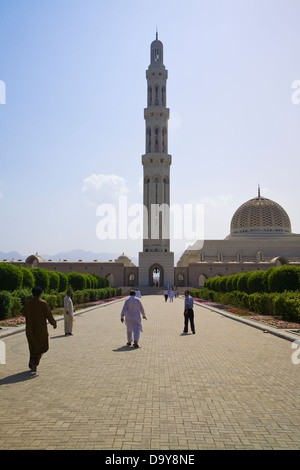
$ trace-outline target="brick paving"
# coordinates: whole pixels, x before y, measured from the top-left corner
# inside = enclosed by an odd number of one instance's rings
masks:
[[[298,449],[300,444],[299,395],[300,364],[292,364],[292,342],[195,305],[196,334],[183,335],[183,298],[165,303],[163,296],[146,296],[142,298],[148,319],[143,324],[139,350],[126,346],[126,328],[120,321],[121,300],[75,316],[74,336],[64,337],[62,320],[55,331],[49,324],[50,349],[43,357],[36,376],[28,371],[28,348],[24,332],[2,338],[6,347],[6,364],[0,365],[0,450],[40,449],[53,450],[71,449],[124,450],[245,450]]]

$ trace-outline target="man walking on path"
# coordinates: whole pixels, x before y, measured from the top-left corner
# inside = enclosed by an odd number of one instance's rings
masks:
[[[74,310],[73,305],[73,303],[71,297],[72,293],[69,289],[64,299],[64,325],[65,335],[72,335]]]
[[[184,308],[185,306],[184,313],[184,333],[188,333],[188,323],[190,320],[190,326],[193,333],[194,335],[195,333],[194,319],[193,302],[193,298],[189,295],[189,291],[185,291],[185,301]]]
[[[49,349],[47,324],[46,320],[48,320],[53,327],[56,328],[57,324],[53,316],[50,308],[46,302],[40,298],[42,291],[41,287],[34,287],[32,291],[33,294],[33,298],[26,302],[22,310],[22,313],[26,319],[26,335],[28,342],[30,354],[29,367],[32,372],[36,372],[37,367],[43,354]]]
[[[130,291],[130,296],[125,302],[121,314],[121,321],[123,324],[125,316],[125,323],[127,327],[127,345],[130,346],[133,339],[134,341],[134,347],[139,347],[138,343],[140,334],[143,330],[141,320],[141,314],[144,319],[147,319],[145,315],[144,309],[142,304],[140,300],[135,296],[135,291]]]

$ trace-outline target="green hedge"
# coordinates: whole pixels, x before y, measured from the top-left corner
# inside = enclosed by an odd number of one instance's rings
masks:
[[[67,289],[73,290],[73,300],[75,305],[104,299],[119,295],[121,295],[121,290],[116,288],[110,287],[107,279],[97,275],[77,273],[72,272],[68,274],[39,268],[29,268],[21,267],[5,262],[0,262],[0,320],[5,319],[19,315],[24,304],[28,300],[32,297],[32,289],[34,285],[40,286],[43,291],[42,297],[49,303],[51,309],[63,307],[63,300]]]
[[[69,286],[73,290],[98,289],[110,287],[107,279],[97,275],[78,273],[74,272],[66,274],[60,272],[47,270],[40,268],[26,268],[22,266],[15,266],[12,264],[5,262],[0,262],[0,291],[4,291],[13,292],[20,289],[31,289],[35,284],[42,288],[44,293],[50,293],[65,292]]]
[[[246,272],[229,276],[224,276],[207,279],[205,282],[204,289],[191,290],[193,297],[249,310],[260,314],[281,316],[284,320],[300,322],[300,268],[296,266],[287,266],[285,265],[277,268],[273,267],[265,271]]]
[[[16,290],[15,292],[3,291],[0,292],[0,320],[2,320],[20,315],[23,306],[32,296],[31,290],[27,289],[20,290]],[[122,292],[120,288],[115,288],[107,287],[109,288],[94,289],[90,289],[72,292],[72,297],[74,306],[90,302],[94,302],[99,300],[108,299],[116,296],[120,296]],[[61,293],[52,294],[42,293],[41,299],[46,300],[52,310],[58,308],[63,308],[65,293],[61,292]]]
[[[23,273],[21,269],[9,263],[2,262],[4,263],[0,263],[0,291],[7,291],[11,292],[17,289],[21,288],[23,279]]]
[[[210,278],[205,281],[204,287],[216,292],[229,292],[238,290],[250,294],[258,292],[274,292],[295,291],[300,290],[300,267],[296,266],[287,266],[285,265],[277,268],[273,267],[265,271],[246,272],[233,275]]]

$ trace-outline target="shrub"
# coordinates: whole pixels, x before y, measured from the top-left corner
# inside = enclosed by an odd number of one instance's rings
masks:
[[[22,306],[24,306],[26,302],[32,298],[32,289],[27,289],[29,288],[23,289],[25,288],[14,291],[11,296],[18,297],[20,301]]]
[[[48,272],[47,271],[40,268],[31,268],[31,271],[34,277],[35,281],[35,285],[38,286],[42,288],[44,293],[47,293],[49,288],[49,282],[50,284]]]
[[[47,302],[50,308],[50,309],[54,309],[58,306],[57,303],[57,295],[53,294],[47,294],[43,293],[41,297],[41,298]]]
[[[35,279],[30,269],[28,268],[20,267],[20,269],[23,275],[22,284],[22,288],[25,289],[31,289],[34,287]]]
[[[227,277],[226,284],[226,292],[231,292],[236,289],[233,288],[233,275],[231,275]]]
[[[268,277],[268,284],[270,292],[284,292],[285,290],[290,291],[295,291],[300,288],[299,278],[300,270],[297,266],[287,266],[285,265],[279,268],[275,269],[271,271]]]
[[[21,288],[23,276],[22,272],[20,268],[9,263],[2,262],[0,265],[0,291],[4,290],[11,292],[17,289]]]
[[[59,288],[60,278],[59,274],[57,272],[48,270],[47,272],[49,279],[49,289],[48,287],[49,292],[54,291],[52,292],[57,292]]]
[[[267,290],[266,280],[267,278],[266,272],[262,271],[255,271],[257,272],[252,272],[249,276],[247,280],[247,289],[249,293],[264,292]]]
[[[9,310],[9,316],[12,317],[19,316],[21,312],[22,308],[22,304],[20,298],[16,296],[12,295],[11,298],[11,302]]]
[[[217,282],[218,290],[219,292],[224,293],[226,292],[227,278],[226,276],[222,276],[220,277],[219,277]]]
[[[251,273],[250,272],[246,272],[241,274],[240,274],[237,281],[237,290],[248,293],[248,287],[247,282],[248,284],[248,279]]]
[[[9,317],[9,316],[11,305],[12,299],[11,301],[12,296],[10,292],[6,291],[1,291],[0,294],[0,320],[3,320]]]
[[[67,290],[68,284],[68,278],[66,274],[60,272],[56,273],[59,275],[59,281],[58,292],[65,292]]]
[[[273,302],[275,314],[281,316],[284,320],[293,321],[300,321],[300,292],[284,292],[276,295]]]
[[[86,288],[86,276],[83,274],[74,272],[72,273],[67,274],[69,286],[75,291],[80,290],[82,290]]]

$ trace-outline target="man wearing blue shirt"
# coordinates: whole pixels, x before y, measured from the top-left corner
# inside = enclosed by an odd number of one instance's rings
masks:
[[[190,321],[190,326],[193,333],[194,335],[195,333],[194,319],[193,302],[193,298],[189,295],[189,291],[185,291],[185,302],[184,307],[185,305],[184,316],[184,333],[188,333],[188,321]]]

